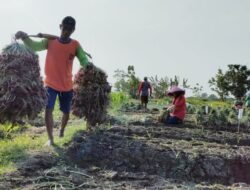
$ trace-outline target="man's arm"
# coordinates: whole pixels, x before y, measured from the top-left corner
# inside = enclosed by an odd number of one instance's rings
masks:
[[[85,52],[80,45],[77,47],[76,54],[76,55],[79,61],[81,66],[84,68],[86,68],[89,64],[89,62],[87,56]]]
[[[36,37],[40,38],[53,39],[51,40],[59,38],[58,36],[49,34],[41,33],[36,34],[38,35],[28,35],[28,37]]]
[[[138,89],[138,94],[139,96],[142,89],[142,84],[144,83],[141,82]]]
[[[22,39],[25,45],[29,47],[33,50],[35,51],[39,51],[46,50],[48,47],[48,39],[43,39],[40,41],[34,41],[28,37],[23,39]]]
[[[22,31],[18,31],[15,35],[16,39],[21,39],[24,43],[25,45],[29,47],[35,51],[40,51],[44,50],[48,48],[48,39],[44,39],[38,42],[37,41],[33,41],[33,40],[29,38],[28,34]]]
[[[152,88],[151,84],[149,84],[150,96],[152,96]]]

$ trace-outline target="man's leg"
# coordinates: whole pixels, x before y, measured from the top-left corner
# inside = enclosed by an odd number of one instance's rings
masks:
[[[141,102],[142,110],[145,106],[145,97],[141,95]]]
[[[61,92],[59,95],[60,110],[64,113],[63,114],[61,122],[61,126],[59,134],[59,137],[63,137],[64,136],[64,132],[69,119],[70,113],[70,107],[73,95],[73,90],[66,92]]]
[[[143,102],[144,104],[143,99],[143,97],[142,96],[140,97],[141,101],[141,107],[143,107]]]
[[[59,137],[63,137],[64,135],[64,131],[69,119],[69,115],[71,114],[68,113],[63,113],[62,119],[61,122],[61,126],[59,134]]]
[[[46,126],[48,137],[49,138],[48,145],[52,145],[54,144],[53,133],[53,128],[54,124],[53,119],[53,113],[52,115],[53,109],[46,109],[45,112],[45,120]]]
[[[149,96],[145,96],[145,109],[147,109],[148,97]]]
[[[53,121],[53,112],[54,106],[56,99],[57,93],[59,93],[55,90],[49,87],[46,88],[48,96],[48,98],[45,113],[45,122],[48,135],[49,140],[48,143],[49,146],[54,144],[53,133],[54,122]]]

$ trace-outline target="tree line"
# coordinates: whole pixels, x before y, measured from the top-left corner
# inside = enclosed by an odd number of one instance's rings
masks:
[[[244,96],[250,88],[250,72],[246,65],[239,65],[233,64],[235,65],[228,65],[227,70],[223,72],[220,68],[217,72],[208,82],[211,90],[215,92],[219,98],[223,101],[229,96],[231,95],[238,99]],[[154,76],[148,77],[149,81],[154,89],[154,97],[161,98],[165,97],[165,93],[167,89],[174,85],[180,86],[185,89],[191,89],[195,97],[201,97],[214,99],[217,97],[213,94],[208,96],[206,93],[202,93],[204,87],[197,83],[193,86],[188,84],[188,79],[175,76],[172,78],[166,76],[164,77],[159,77],[156,75]],[[115,90],[124,92],[128,94],[133,98],[136,98],[137,91],[140,81],[139,77],[136,76],[135,69],[133,65],[129,65],[126,71],[117,69],[115,72],[114,77],[116,81],[114,85]]]
[[[216,75],[209,80],[209,84],[212,90],[217,93],[217,94],[223,102],[227,96],[231,95],[235,97],[236,99],[240,99],[245,96],[246,92],[249,91],[250,87],[250,71],[247,67],[246,65],[231,64],[230,66],[229,64],[227,70],[223,72],[221,69],[218,69]]]

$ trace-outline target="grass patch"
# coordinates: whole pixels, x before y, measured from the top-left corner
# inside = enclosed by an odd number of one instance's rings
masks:
[[[42,148],[41,145],[42,138],[37,139],[33,139],[29,134],[23,134],[21,135],[16,137],[10,140],[4,140],[0,141],[0,156],[1,154],[0,161],[0,174],[11,171],[15,170],[15,162],[20,161],[24,159],[28,156],[28,152],[30,149],[34,149],[38,150]]]
[[[124,93],[122,92],[111,92],[110,97],[110,105],[108,111],[112,113],[113,113],[120,109],[123,104],[129,101],[130,98]]]
[[[21,134],[10,139],[1,140],[0,143],[0,175],[5,173],[8,172],[15,171],[18,163],[29,157],[29,152],[36,151],[48,150],[49,149],[45,145],[48,139],[47,137],[47,133],[45,132],[39,136],[34,136],[33,132],[29,130]],[[84,130],[86,127],[85,128],[85,123],[83,120],[79,120],[79,122],[75,122],[67,126],[64,138],[61,138],[57,137],[57,132],[56,130],[54,134],[55,138],[55,143],[58,148],[64,149],[64,145],[70,142],[74,134],[80,130]],[[57,152],[52,147],[51,150]]]
[[[10,124],[6,124],[4,125],[0,125],[0,175],[8,172],[15,171],[18,164],[30,156],[30,152],[49,150],[45,145],[48,139],[47,134],[45,127],[43,133],[39,135],[36,134],[35,130],[32,130],[34,127],[26,125],[27,126],[13,126]],[[86,129],[85,121],[82,119],[76,119],[72,114],[71,119],[68,124],[65,130],[64,138],[59,138],[58,133],[56,129],[54,129],[54,135],[56,147],[55,149],[51,148],[51,151],[57,153],[58,150],[63,151],[65,147],[65,144],[69,143],[72,138],[77,131],[82,130]],[[62,114],[59,108],[59,101],[57,97],[55,107],[53,112],[54,122],[60,122],[61,120]],[[39,114],[41,118],[45,119],[44,118],[44,112]],[[11,138],[4,138],[9,137]]]
[[[172,101],[171,98],[167,97],[166,98],[160,99],[149,99],[148,107],[151,108],[156,108],[161,109],[166,106],[170,104],[171,104]]]
[[[17,134],[27,129],[28,126],[13,125],[11,124],[0,124],[0,139],[11,138],[12,138],[12,136]]]
[[[228,101],[223,102],[219,100],[210,100],[194,97],[189,97],[185,99],[187,100],[186,101],[190,104],[194,105],[195,106],[210,106],[216,108],[214,107],[218,107],[229,108],[231,105],[232,107],[232,102]]]
[[[65,144],[69,143],[76,132],[77,133],[78,131],[85,130],[86,130],[86,124],[84,120],[79,120],[75,122],[70,125],[67,126],[65,130],[64,136],[63,138],[59,138],[57,134],[54,134],[55,140],[56,145],[60,147],[61,148],[63,148]]]

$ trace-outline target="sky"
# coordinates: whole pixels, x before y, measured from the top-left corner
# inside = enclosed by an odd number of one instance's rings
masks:
[[[0,0],[0,13],[1,27],[0,48],[10,44],[15,33],[19,30],[25,31],[29,34],[46,33],[60,35],[59,25],[65,16],[73,16],[76,20],[76,29],[71,37],[79,41],[85,51],[89,52],[93,57],[93,63],[107,72],[109,81],[112,85],[116,81],[113,77],[115,70],[120,69],[126,71],[129,65],[133,65],[137,76],[141,79],[145,76],[172,77],[177,76],[188,79],[190,86],[198,83],[204,87],[204,92],[211,93],[208,83],[209,79],[215,75],[219,68],[227,70],[227,64],[240,64],[249,66],[250,60],[250,0],[244,0],[69,0],[45,0],[41,1],[31,0]],[[39,53],[41,69],[41,74],[44,75],[44,66],[46,51]],[[74,63],[73,73],[76,73],[80,66],[77,59]]]

